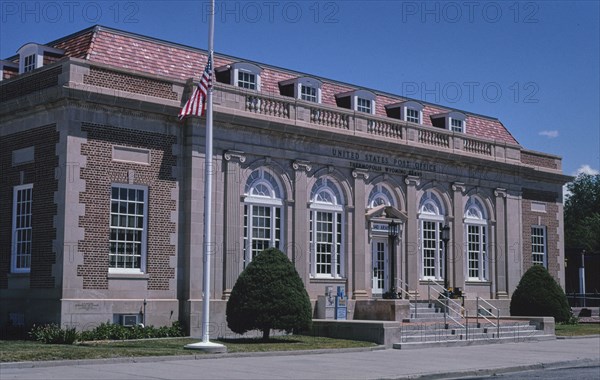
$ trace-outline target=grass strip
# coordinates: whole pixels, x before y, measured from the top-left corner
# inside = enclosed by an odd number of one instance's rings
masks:
[[[157,356],[190,355],[199,355],[200,351],[183,349],[186,344],[198,342],[196,338],[164,338],[162,339],[150,339],[130,341],[92,342],[87,342],[70,345],[63,345],[45,344],[32,341],[0,341],[0,362],[40,361],[53,360],[97,359],[106,358]],[[374,343],[368,342],[299,335],[292,335],[288,336],[274,337],[264,343],[260,338],[250,339],[232,339],[214,340],[227,346],[228,352],[258,352],[333,349],[364,347],[375,347]]]
[[[555,329],[555,334],[558,336],[575,336],[596,335],[600,335],[600,324],[596,323],[581,323],[572,325],[566,324],[556,324]]]

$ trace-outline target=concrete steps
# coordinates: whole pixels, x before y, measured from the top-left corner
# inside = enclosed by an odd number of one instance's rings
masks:
[[[459,346],[475,344],[487,344],[507,342],[544,340],[555,339],[555,336],[541,330],[537,330],[535,326],[527,321],[519,320],[501,321],[499,327],[495,325],[495,319],[491,323],[480,317],[478,325],[476,318],[466,319],[454,311],[450,310],[449,317],[444,320],[444,306],[435,302],[420,301],[410,305],[410,317],[402,321],[399,334],[399,341],[392,345],[397,349],[423,348],[439,346]]]
[[[417,302],[415,308],[415,303],[411,303],[410,310],[410,319],[404,319],[403,322],[444,322],[444,317],[443,306],[435,303],[421,302]],[[450,316],[457,320],[463,319],[462,316],[458,315],[456,312],[450,311]],[[450,318],[447,322],[451,322]]]
[[[400,349],[423,348],[438,346],[461,346],[475,344],[490,344],[507,342],[544,340],[555,339],[555,335],[547,335],[541,330],[536,330],[535,326],[531,325],[527,322],[510,322],[500,324],[499,328],[490,324],[480,324],[478,328],[477,323],[470,320],[462,326],[450,322],[446,330],[445,324],[436,322],[432,323],[402,323],[400,330],[400,341],[393,344],[393,348]]]

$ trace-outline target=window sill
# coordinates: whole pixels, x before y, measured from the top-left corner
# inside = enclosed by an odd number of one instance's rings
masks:
[[[489,286],[491,285],[491,281],[487,280],[466,280],[465,282],[465,286]]]
[[[315,278],[310,278],[310,283],[339,283],[341,284],[346,282],[346,278],[322,277],[313,277]]]
[[[433,285],[437,285],[434,283],[436,283],[443,286],[444,284],[444,280],[442,279],[419,279],[419,285],[427,285],[430,283]]]
[[[30,272],[10,272],[6,274],[8,278],[21,278],[30,277]]]
[[[107,276],[109,280],[112,279],[122,279],[141,280],[148,280],[149,278],[149,274],[145,273],[111,273],[109,272]]]

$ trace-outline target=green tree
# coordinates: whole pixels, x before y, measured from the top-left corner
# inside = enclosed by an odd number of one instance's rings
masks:
[[[299,276],[293,265],[284,253],[274,248],[269,248],[258,254],[241,274],[234,285],[229,299],[227,303],[226,314],[228,326],[233,332],[242,334],[252,330],[261,330],[263,334],[263,339],[268,341],[271,328],[288,331],[310,329],[312,322],[312,309],[309,297]]]
[[[512,296],[510,306],[510,314],[513,316],[550,316],[554,317],[556,322],[568,322],[572,316],[571,310],[564,291],[556,281],[542,265],[534,265],[524,274],[519,283]]]
[[[564,208],[565,234],[565,245],[566,251],[572,254],[579,254],[583,249],[590,253],[600,254],[600,175],[595,175],[581,174],[572,182],[566,185],[570,194],[566,200]]]

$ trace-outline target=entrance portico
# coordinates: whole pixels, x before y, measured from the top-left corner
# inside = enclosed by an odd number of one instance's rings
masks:
[[[369,232],[369,241],[371,256],[372,282],[372,295],[377,298],[382,297],[385,293],[394,291],[398,292],[404,280],[401,275],[401,270],[405,265],[405,259],[403,258],[402,241],[403,227],[407,219],[406,214],[392,206],[380,205],[368,211],[366,215]],[[397,229],[397,236],[391,237],[390,228]]]

